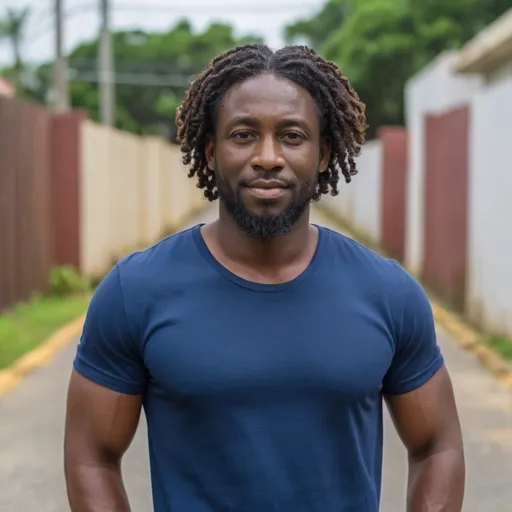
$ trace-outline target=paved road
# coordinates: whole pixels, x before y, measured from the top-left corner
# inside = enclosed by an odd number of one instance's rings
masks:
[[[75,344],[62,353],[49,365],[32,374],[17,388],[0,400],[0,512],[68,512],[62,467],[63,454],[62,447],[66,389],[75,348]],[[458,348],[444,333],[438,334],[454,383],[464,431],[468,472],[467,490],[464,512],[506,512],[512,510],[512,393],[501,386],[472,356]],[[389,421],[386,416],[384,476],[382,502],[382,512],[399,512],[404,510],[404,497],[406,481],[405,453]],[[137,436],[126,457],[124,465],[124,477],[134,512],[149,512],[152,506],[150,493],[146,435],[143,419]],[[315,222],[324,223],[322,219],[314,218]]]

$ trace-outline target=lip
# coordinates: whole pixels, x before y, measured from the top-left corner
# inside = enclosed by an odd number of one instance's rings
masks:
[[[288,187],[279,180],[256,180],[246,187],[249,193],[254,196],[260,199],[275,199],[279,198],[285,194]]]
[[[260,199],[277,199],[281,197],[286,193],[287,189],[282,187],[269,188],[249,187],[248,186],[247,190],[250,194]]]
[[[269,189],[274,189],[278,188],[283,189],[287,188],[287,187],[282,181],[274,179],[270,180],[256,180],[251,182],[248,186],[248,188]]]

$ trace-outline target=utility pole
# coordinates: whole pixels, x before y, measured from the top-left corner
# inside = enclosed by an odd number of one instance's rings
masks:
[[[108,0],[100,0],[101,28],[100,34],[99,57],[100,114],[101,122],[108,126],[113,126],[115,121],[114,116],[115,109],[114,68],[110,29],[110,8]]]
[[[55,10],[55,50],[54,73],[54,107],[57,112],[61,112],[66,111],[69,107],[69,95],[67,71],[67,63],[64,55],[63,42],[63,0],[55,0],[54,8]]]

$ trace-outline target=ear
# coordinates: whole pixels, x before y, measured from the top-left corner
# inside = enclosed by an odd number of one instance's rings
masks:
[[[205,155],[208,166],[210,170],[215,171],[215,141],[213,136],[208,135],[206,138],[205,149]]]
[[[331,142],[327,137],[323,137],[320,142],[320,162],[319,166],[320,172],[325,172],[329,165],[331,153]]]

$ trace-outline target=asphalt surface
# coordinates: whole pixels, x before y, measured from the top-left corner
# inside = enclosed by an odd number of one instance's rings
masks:
[[[69,512],[63,473],[63,438],[66,391],[76,344],[72,343],[49,364],[30,375],[15,389],[0,399],[0,512]],[[454,385],[464,434],[467,469],[467,479],[464,512],[512,512],[512,392],[506,389],[471,355],[461,349],[445,334],[440,331],[439,338]],[[382,501],[382,512],[405,512],[405,493],[407,474],[405,452],[386,414]],[[152,508],[145,423],[143,416],[137,435],[124,460],[123,473],[133,512],[150,512]],[[323,224],[327,222],[315,216],[314,221]]]

